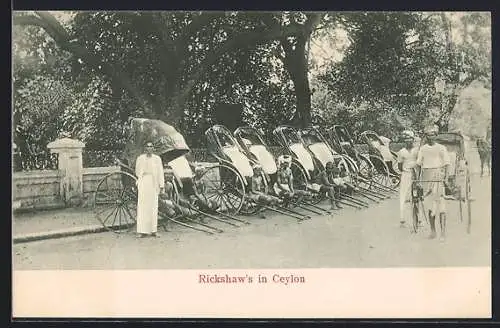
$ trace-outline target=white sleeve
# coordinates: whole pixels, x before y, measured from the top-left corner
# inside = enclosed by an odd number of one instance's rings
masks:
[[[421,147],[418,151],[417,159],[416,163],[418,166],[422,166],[423,162],[423,147]]]
[[[158,172],[159,186],[160,188],[164,188],[165,182],[164,175],[163,164],[161,158],[162,157],[157,156],[157,166]]]
[[[398,163],[403,163],[404,160],[403,151],[404,148],[400,150],[397,153],[397,159]]]
[[[142,171],[143,167],[142,162],[142,155],[141,155],[136,159],[135,168],[135,173],[137,178],[140,178],[142,175]]]

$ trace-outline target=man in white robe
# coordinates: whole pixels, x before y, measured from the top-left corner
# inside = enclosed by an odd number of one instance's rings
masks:
[[[401,172],[400,187],[400,226],[404,226],[406,222],[408,208],[412,207],[408,205],[411,198],[412,183],[416,178],[416,174],[415,169],[419,147],[414,144],[415,138],[413,131],[405,130],[402,134],[405,144],[405,146],[397,152],[398,167]]]
[[[135,171],[137,179],[138,194],[137,213],[137,232],[141,238],[149,235],[156,236],[158,219],[158,202],[159,194],[164,194],[164,176],[162,160],[158,155],[153,154],[154,148],[152,143],[148,142],[145,146],[145,153],[140,155],[136,160]]]

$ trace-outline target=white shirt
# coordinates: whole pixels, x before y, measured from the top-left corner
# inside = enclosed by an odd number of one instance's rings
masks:
[[[436,143],[432,145],[425,144],[421,146],[417,158],[417,165],[421,166],[421,167],[426,169],[431,168],[440,168],[446,165],[450,165],[450,159],[446,147],[440,144]]]
[[[164,175],[162,161],[158,155],[152,154],[150,156],[143,154],[138,157],[136,161],[135,172],[138,179],[140,179],[145,175],[152,175],[155,182],[158,188],[164,188]]]
[[[398,154],[398,163],[402,163],[403,169],[403,171],[409,172],[412,168],[414,168],[416,164],[418,155],[418,147],[414,147],[409,150],[406,149],[408,148],[402,148],[402,149],[398,151],[397,156]]]

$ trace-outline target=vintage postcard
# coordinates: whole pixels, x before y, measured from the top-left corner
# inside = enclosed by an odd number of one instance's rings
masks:
[[[111,11],[14,11],[12,32],[13,101],[12,105],[13,317],[196,318],[491,318],[491,143],[492,115],[491,16],[489,12],[407,12]]]

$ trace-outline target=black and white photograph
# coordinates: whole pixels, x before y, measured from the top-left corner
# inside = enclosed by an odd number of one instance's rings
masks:
[[[491,12],[467,11],[322,11],[14,11],[12,21],[12,236],[13,272],[58,272],[184,270],[194,277],[192,283],[216,291],[217,286],[264,284],[304,289],[310,279],[301,269],[426,269],[491,268],[491,167],[492,101]],[[438,280],[428,287],[424,294],[441,293]],[[254,270],[272,272],[264,278]]]

